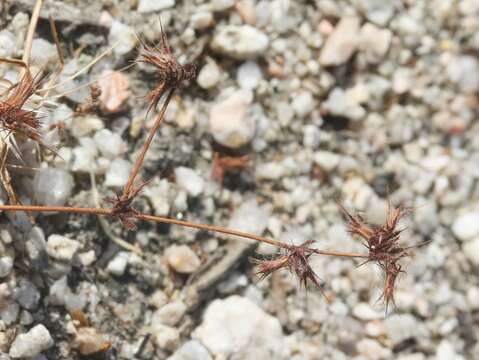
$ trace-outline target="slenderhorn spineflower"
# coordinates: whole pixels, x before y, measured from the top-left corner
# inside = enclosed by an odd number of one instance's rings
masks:
[[[48,146],[44,143],[41,130],[41,123],[37,111],[33,109],[31,110],[24,108],[25,104],[40,87],[42,82],[47,74],[40,72],[33,76],[28,68],[18,83],[13,88],[8,95],[5,100],[0,101],[0,124],[1,130],[4,134],[3,138],[11,145],[18,158],[20,155],[16,150],[15,136],[28,138],[41,145],[51,150]]]
[[[161,30],[160,37],[160,43],[156,46],[150,46],[141,41],[140,57],[138,61],[144,63],[154,66],[157,83],[154,89],[149,92],[148,97],[149,105],[146,116],[148,115],[151,110],[156,108],[162,97],[166,94],[162,107],[154,122],[144,143],[139,155],[136,160],[127,182],[123,190],[123,194],[113,204],[111,216],[118,216],[127,229],[135,229],[131,225],[131,216],[127,216],[125,222],[125,216],[120,214],[126,214],[134,212],[131,207],[131,203],[138,194],[135,187],[135,180],[141,168],[147,152],[160,126],[167,107],[174,93],[185,81],[193,79],[196,75],[196,68],[194,64],[187,64],[183,65],[179,63],[172,53],[160,21]],[[117,207],[121,212],[116,211]]]
[[[138,62],[149,64],[155,68],[155,74],[157,82],[157,86],[149,92],[148,96],[149,106],[147,114],[153,109],[156,108],[162,96],[169,90],[175,90],[185,81],[193,79],[196,75],[196,67],[193,63],[180,64],[174,56],[169,45],[166,34],[163,29],[162,25],[160,20],[160,40],[157,46],[152,46],[148,45],[142,41]]]
[[[319,289],[321,293],[328,302],[331,302],[324,291],[324,283],[314,271],[310,264],[310,257],[315,254],[317,254],[317,250],[310,246],[316,241],[312,240],[309,240],[299,245],[292,245],[286,246],[283,250],[283,254],[271,259],[251,259],[252,262],[257,265],[257,273],[261,279],[263,279],[280,269],[287,269],[298,278],[301,286],[307,287],[308,283],[312,283],[315,287]]]
[[[133,220],[139,213],[132,205],[133,200],[137,197],[142,190],[149,182],[149,180],[136,187],[126,196],[122,196],[121,194],[116,194],[116,198],[108,197],[104,200],[112,205],[112,208],[110,210],[110,216],[119,218],[124,227],[128,230],[136,230],[137,227]]]
[[[370,262],[376,263],[384,273],[385,277],[384,289],[381,297],[384,301],[386,305],[386,312],[390,302],[395,306],[394,295],[395,284],[399,274],[405,272],[400,264],[400,260],[411,255],[411,249],[424,245],[425,243],[407,247],[400,244],[400,236],[403,230],[398,228],[399,219],[412,211],[401,207],[395,208],[389,205],[387,217],[385,223],[380,226],[372,226],[366,223],[360,215],[351,215],[343,206],[338,204],[347,221],[348,230],[351,235],[356,235],[364,240],[363,245],[368,249],[368,258],[360,266]]]

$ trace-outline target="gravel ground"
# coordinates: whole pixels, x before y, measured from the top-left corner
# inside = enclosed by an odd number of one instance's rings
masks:
[[[156,85],[152,69],[142,63],[129,67],[136,58],[139,38],[147,42],[160,40],[160,17],[173,52],[180,62],[194,62],[199,76],[181,89],[170,105],[165,120],[145,162],[142,179],[152,179],[137,200],[136,208],[145,212],[262,234],[294,244],[313,238],[320,249],[363,252],[360,240],[349,236],[336,200],[376,224],[384,222],[389,201],[415,209],[402,223],[404,243],[410,245],[431,241],[408,258],[397,285],[396,306],[386,309],[380,298],[384,280],[375,265],[359,267],[356,260],[314,256],[311,262],[332,302],[329,306],[317,289],[303,289],[291,274],[280,271],[261,281],[248,257],[257,253],[274,255],[275,248],[173,226],[139,223],[135,232],[126,232],[117,221],[78,215],[35,215],[34,225],[25,213],[4,213],[0,225],[0,359],[168,359],[172,360],[245,359],[386,359],[419,360],[479,359],[479,123],[479,2],[475,0],[297,0],[202,0],[45,1],[32,50],[32,67],[50,70],[61,84],[48,95],[55,96],[42,116],[48,139],[60,156],[38,156],[30,141],[19,142],[23,163],[11,156],[13,182],[22,203],[89,206],[121,190],[155,117],[145,118],[148,106],[144,95]],[[7,1],[0,17],[0,57],[20,58],[34,0]],[[102,91],[100,109],[94,114],[74,115],[75,107],[89,97],[89,87],[73,88],[97,80]],[[59,74],[57,53],[48,23],[49,14],[56,19],[66,64]],[[69,77],[110,46],[115,47],[87,73],[69,82]],[[2,64],[0,70],[2,79],[18,82],[18,67]],[[142,255],[115,245],[116,237],[137,245]],[[217,156],[240,161],[236,168],[226,168]]]

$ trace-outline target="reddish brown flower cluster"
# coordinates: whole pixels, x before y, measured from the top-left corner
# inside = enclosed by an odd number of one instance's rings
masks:
[[[117,217],[125,228],[130,231],[133,231],[137,229],[137,227],[133,220],[139,213],[136,209],[132,207],[132,202],[139,194],[142,190],[150,181],[146,181],[139,186],[132,189],[129,193],[125,195],[121,194],[116,194],[116,198],[110,198],[112,197],[105,198],[105,201],[112,204],[109,215],[112,217]]]
[[[292,245],[285,247],[285,253],[273,259],[267,260],[252,259],[252,262],[258,265],[257,275],[258,274],[262,280],[279,269],[286,268],[298,277],[300,284],[306,288],[308,282],[310,282],[319,289],[328,302],[330,301],[323,290],[323,282],[310,266],[309,260],[312,255],[317,253],[316,249],[309,247],[316,241],[312,240],[309,240],[299,245]]]
[[[394,294],[395,282],[399,274],[403,272],[402,267],[398,262],[403,258],[409,256],[411,247],[404,247],[399,243],[402,230],[397,228],[399,221],[402,217],[411,211],[400,207],[397,208],[389,207],[388,214],[386,221],[382,226],[369,226],[360,215],[351,215],[345,208],[339,205],[348,222],[348,230],[350,234],[359,236],[366,241],[362,244],[368,249],[368,259],[360,265],[371,262],[376,263],[383,271],[385,275],[385,280],[384,289],[381,297],[384,299],[387,308],[390,303],[395,304]]]
[[[162,96],[169,90],[173,90],[179,87],[184,81],[193,79],[196,75],[196,65],[188,63],[183,65],[179,63],[173,55],[169,46],[166,35],[161,27],[161,36],[160,43],[156,46],[153,47],[143,43],[141,48],[139,62],[145,63],[153,66],[156,70],[156,77],[159,85],[148,94],[148,99],[150,104],[148,112],[157,106]]]
[[[7,132],[7,135],[12,134],[22,136],[31,139],[42,145],[42,139],[40,126],[40,122],[35,111],[23,109],[24,105],[39,88],[46,75],[45,73],[39,73],[34,76],[27,70],[19,82],[13,89],[9,95],[4,101],[0,101],[0,125],[3,131]]]

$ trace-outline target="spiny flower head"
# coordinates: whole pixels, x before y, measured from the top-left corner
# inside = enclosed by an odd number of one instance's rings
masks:
[[[401,207],[395,208],[389,206],[387,218],[384,224],[380,226],[372,226],[366,223],[360,215],[351,215],[343,206],[339,205],[346,219],[349,233],[361,237],[364,241],[363,245],[368,249],[368,259],[362,265],[369,262],[373,262],[377,264],[385,274],[385,282],[383,292],[381,296],[384,300],[387,308],[390,302],[394,305],[394,292],[396,279],[400,273],[404,272],[399,262],[403,258],[410,256],[410,249],[418,246],[406,247],[400,244],[400,235],[403,229],[398,229],[399,220],[410,211]]]
[[[148,64],[154,67],[156,71],[155,73],[158,83],[157,87],[148,93],[148,97],[150,104],[148,111],[156,107],[162,96],[166,91],[178,88],[184,81],[193,79],[196,75],[196,65],[189,63],[181,65],[173,55],[168,43],[167,37],[160,23],[161,29],[161,36],[160,43],[156,46],[150,46],[142,42],[142,47],[140,51],[140,59],[137,61]]]
[[[0,102],[0,125],[3,131],[7,133],[7,136],[11,134],[23,136],[43,145],[41,130],[41,125],[35,110],[27,110],[23,109],[24,105],[39,88],[46,75],[45,73],[38,73],[33,77],[28,68],[19,82],[13,89],[6,99]]]
[[[104,200],[112,205],[110,212],[110,216],[119,218],[122,224],[127,230],[132,231],[137,229],[137,227],[133,220],[138,213],[136,209],[132,207],[132,202],[139,194],[142,190],[149,182],[148,180],[137,187],[133,188],[131,191],[124,195],[116,194],[115,198],[109,197]]]
[[[309,262],[310,256],[316,253],[316,249],[311,247],[315,240],[309,240],[299,245],[290,245],[285,248],[285,253],[280,255],[275,258],[267,260],[252,259],[253,262],[258,265],[258,270],[257,272],[262,280],[274,272],[280,269],[285,268],[298,277],[300,284],[306,287],[309,281],[320,290],[328,302],[330,301],[323,290],[322,280],[316,275]]]

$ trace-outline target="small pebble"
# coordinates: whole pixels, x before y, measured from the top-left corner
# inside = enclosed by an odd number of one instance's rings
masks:
[[[71,197],[74,186],[74,180],[72,175],[68,171],[54,168],[45,168],[35,172],[34,185],[35,200],[37,204],[49,206],[63,206],[68,200]]]
[[[122,154],[126,151],[126,145],[119,134],[113,132],[108,129],[103,129],[96,132],[94,136],[95,143],[98,149],[103,156],[109,159],[114,159]]]
[[[245,90],[241,90],[234,93],[227,98],[218,102],[211,107],[209,121],[209,130],[215,140],[219,143],[227,147],[235,149],[248,144],[253,139],[256,129],[256,123],[254,118],[249,115],[249,110],[252,99],[252,92]]]
[[[125,252],[119,252],[113,259],[109,261],[107,267],[107,271],[112,274],[117,276],[121,276],[124,274],[128,264],[129,260],[129,254]]]
[[[214,18],[212,13],[208,11],[200,11],[193,14],[190,19],[191,25],[194,29],[203,30],[210,27],[214,24]]]
[[[131,27],[120,22],[116,20],[114,20],[111,25],[110,30],[108,37],[109,44],[114,47],[113,51],[118,57],[123,56],[129,53],[136,47],[138,39],[134,31]]]
[[[266,34],[252,26],[248,25],[236,26],[237,25],[218,26],[211,43],[211,48],[215,51],[222,54],[230,56],[236,59],[243,60],[250,59],[258,56],[264,54],[269,45],[269,39]]]
[[[234,295],[224,299],[217,299],[209,304],[203,316],[202,324],[193,331],[193,338],[198,339],[216,358],[228,358],[245,359],[250,358],[254,353],[254,358],[268,360],[281,359],[285,350],[285,344],[281,326],[278,319],[268,314],[251,301],[243,297]]]
[[[9,351],[9,355],[13,358],[33,357],[39,354],[39,353],[48,349],[54,345],[54,342],[47,328],[44,325],[40,324],[32,328],[26,333],[18,335],[11,346]]]
[[[102,111],[109,113],[116,113],[124,109],[124,104],[130,95],[129,90],[129,84],[128,77],[124,73],[117,71],[113,71],[107,70],[102,73],[98,81],[98,85],[101,90],[100,101]]]
[[[74,339],[72,345],[73,348],[78,349],[81,355],[86,356],[95,354],[104,351],[110,347],[111,343],[107,341],[105,336],[97,331],[95,328],[89,327],[80,327],[77,331]]]
[[[1,256],[0,259],[0,278],[4,278],[10,274],[12,270],[13,266],[13,260],[11,257],[7,256]]]
[[[120,187],[125,186],[127,182],[132,168],[132,164],[128,161],[123,159],[116,159],[111,162],[106,174],[104,185],[108,187]]]
[[[204,89],[209,89],[214,87],[218,82],[220,78],[220,70],[218,66],[214,61],[210,59],[201,69],[197,77],[197,81],[198,85]]]
[[[468,241],[478,236],[479,236],[479,212],[468,212],[462,214],[456,218],[452,224],[452,232],[459,240],[464,241]]]
[[[205,347],[199,342],[195,340],[191,340],[186,342],[175,351],[167,360],[212,360],[211,356]]]
[[[143,13],[150,13],[155,12],[166,9],[171,8],[175,6],[175,0],[140,0],[139,3],[138,8],[138,12]]]
[[[79,242],[57,234],[53,234],[48,237],[47,246],[47,252],[49,256],[55,259],[65,261],[71,261],[76,252],[78,251],[81,246]]]
[[[194,197],[200,195],[203,191],[205,186],[205,182],[201,176],[199,176],[195,170],[185,167],[179,167],[174,170],[175,176],[175,180],[178,185],[182,188],[190,195]]]
[[[476,238],[463,244],[462,248],[464,253],[466,257],[474,266],[479,267],[479,237]]]
[[[238,69],[237,76],[236,78],[238,83],[241,88],[252,90],[256,88],[259,84],[262,79],[262,73],[261,69],[256,62],[252,61],[247,61],[241,65]]]
[[[45,67],[49,65],[58,63],[59,59],[57,49],[55,45],[41,38],[37,38],[32,41],[31,57],[31,61],[36,65]]]
[[[187,274],[193,273],[199,269],[201,262],[197,255],[186,245],[173,245],[165,250],[165,257],[168,264],[173,269],[177,272]]]
[[[152,323],[159,323],[170,326],[174,326],[178,325],[185,314],[188,307],[182,302],[180,301],[177,301],[166,304],[158,309],[157,311],[153,313],[152,318]]]
[[[301,117],[305,117],[307,115],[316,107],[316,103],[311,93],[306,91],[303,91],[293,97],[292,106],[293,109],[297,115]]]
[[[359,33],[360,19],[355,17],[343,17],[336,26],[333,32],[327,39],[321,51],[319,61],[322,66],[335,66],[343,64],[350,58],[357,48],[359,41]]]
[[[39,291],[32,282],[22,277],[19,282],[17,287],[14,291],[14,296],[16,300],[20,305],[23,309],[32,310],[36,309],[39,303],[41,296]]]

